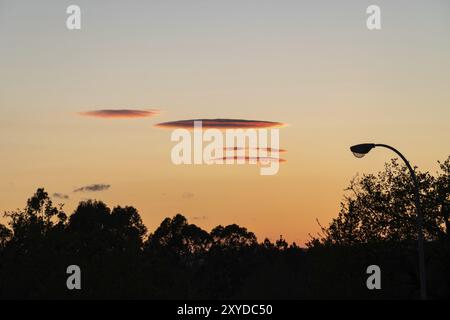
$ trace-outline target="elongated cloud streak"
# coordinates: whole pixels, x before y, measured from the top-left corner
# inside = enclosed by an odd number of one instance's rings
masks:
[[[52,196],[59,199],[68,200],[69,198],[69,196],[65,194],[61,193],[53,193],[53,195]]]
[[[85,186],[75,189],[74,192],[95,192],[108,190],[110,187],[110,185],[108,184],[93,184],[91,185]]]
[[[258,157],[242,156],[244,157],[238,156],[224,156],[224,157],[212,159],[215,160],[225,160],[223,161],[230,160],[245,160],[245,162],[248,162],[253,161],[259,163],[265,163],[276,162],[280,163],[287,162],[287,160],[282,158],[270,157]]]
[[[284,149],[269,148],[271,147],[265,148],[259,148],[261,147],[254,148],[250,148],[232,147],[226,147],[222,149],[225,151],[234,151],[243,150],[247,151],[252,150],[263,151],[277,153],[284,153],[288,151]]]
[[[194,129],[194,121],[202,121],[202,128],[217,128],[221,129],[234,128],[263,128],[280,127],[285,124],[280,122],[264,121],[256,120],[234,119],[192,119],[190,120],[183,120],[168,122],[160,123],[156,125],[156,127],[165,128],[179,128]]]
[[[158,110],[145,110],[123,109],[104,109],[102,110],[97,110],[82,112],[79,113],[79,115],[83,116],[99,118],[110,119],[117,119],[138,118],[153,117],[159,113]]]

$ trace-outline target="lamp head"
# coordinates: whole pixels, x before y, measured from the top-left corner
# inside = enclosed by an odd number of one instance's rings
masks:
[[[361,158],[365,155],[372,149],[375,147],[375,144],[371,143],[368,143],[364,144],[360,144],[352,146],[351,145],[350,149],[356,158]]]

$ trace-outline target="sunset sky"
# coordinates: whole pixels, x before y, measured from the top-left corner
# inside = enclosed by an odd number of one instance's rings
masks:
[[[221,224],[237,223],[255,232],[261,242],[266,236],[273,240],[280,236],[303,245],[309,236],[319,231],[316,218],[324,225],[337,215],[344,190],[357,173],[378,172],[392,155],[388,150],[378,149],[363,159],[355,159],[348,146],[365,141],[394,145],[422,170],[437,171],[437,160],[444,160],[450,153],[450,2],[446,0],[398,1],[293,1],[240,0],[80,1],[36,1],[0,0],[0,211],[22,208],[38,186],[60,195],[54,202],[65,203],[66,212],[71,213],[79,201],[90,198],[104,200],[109,206],[132,205],[138,209],[149,230],[153,231],[165,217],[181,213],[191,222],[207,230]],[[200,118],[258,120],[287,124],[280,129],[280,148],[287,150],[277,176],[261,176],[256,165],[174,165],[171,160],[170,129],[157,127],[159,123]],[[366,27],[366,9],[371,3],[381,6],[382,30],[370,32]],[[81,30],[66,29],[66,7],[72,4],[81,6]],[[135,110],[127,115],[92,113],[99,110]]]

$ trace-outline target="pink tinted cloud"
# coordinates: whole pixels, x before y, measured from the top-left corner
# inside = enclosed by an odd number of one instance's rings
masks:
[[[91,117],[109,119],[120,119],[141,118],[152,117],[158,114],[158,110],[147,110],[125,109],[104,109],[100,110],[95,110],[78,113],[82,116]]]
[[[215,160],[224,160],[222,161],[231,160],[245,160],[245,162],[255,161],[258,163],[262,163],[277,162],[282,163],[287,162],[287,160],[282,158],[272,157],[263,157],[237,156],[225,156],[221,158],[212,159]]]
[[[183,120],[167,122],[157,124],[156,127],[165,128],[177,128],[194,129],[194,121],[202,121],[202,127],[205,128],[229,129],[234,128],[263,128],[280,127],[286,125],[280,122],[264,121],[257,120],[235,119],[192,119],[190,120]]]
[[[225,151],[236,151],[240,150],[251,151],[249,150],[263,151],[275,153],[284,153],[288,151],[285,149],[278,149],[269,147],[265,148],[258,147],[254,148],[250,148],[248,147],[244,148],[240,147],[226,147],[222,149]]]

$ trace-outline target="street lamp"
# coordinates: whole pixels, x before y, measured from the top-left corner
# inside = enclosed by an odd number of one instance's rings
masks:
[[[388,145],[383,144],[365,143],[367,144],[360,144],[350,147],[350,149],[356,158],[361,158],[365,155],[371,150],[376,147],[383,147],[391,150],[395,152],[404,162],[409,170],[414,186],[415,200],[415,204],[417,216],[418,240],[419,269],[420,283],[420,292],[422,300],[427,298],[426,287],[426,275],[425,271],[424,250],[423,222],[423,217],[422,213],[420,209],[419,188],[418,181],[414,171],[408,161],[399,151],[392,147]]]

